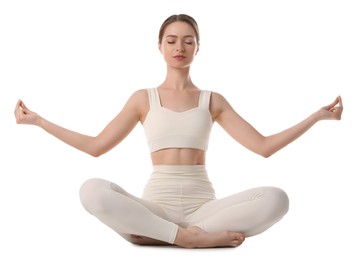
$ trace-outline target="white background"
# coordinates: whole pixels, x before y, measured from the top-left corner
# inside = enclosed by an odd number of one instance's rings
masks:
[[[142,0],[120,1],[86,1],[74,0],[52,1],[5,1],[0,1],[0,200],[0,259],[118,259],[154,256],[158,259],[178,259],[210,256],[243,259],[357,259],[357,173],[357,139],[358,31],[358,9],[354,1],[282,1],[194,1]],[[17,100],[21,97],[27,106],[49,120],[81,133],[95,135],[118,113],[130,95],[137,89],[157,86],[165,78],[165,65],[157,47],[157,36],[160,25],[170,14],[187,13],[197,19],[201,32],[201,48],[192,67],[192,80],[201,88],[220,92],[244,118],[265,135],[280,131],[302,120],[321,107],[332,102],[337,95],[341,95],[345,106],[342,121],[321,121],[299,139],[268,159],[253,154],[236,143],[215,124],[206,161],[209,173],[219,198],[247,188],[263,185],[274,185],[283,188],[290,196],[290,211],[281,221],[263,234],[247,239],[241,247],[234,249],[191,250],[171,248],[139,247],[130,244],[85,211],[79,202],[78,189],[87,178],[100,177],[114,181],[138,197],[151,172],[151,165],[142,127],[138,125],[124,141],[107,154],[95,159],[64,144],[37,127],[16,125],[13,112]]]

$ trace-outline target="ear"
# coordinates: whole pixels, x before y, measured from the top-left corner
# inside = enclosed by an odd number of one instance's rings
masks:
[[[199,44],[195,53],[195,56],[197,54],[200,48],[199,49]]]
[[[163,53],[161,47],[162,46],[160,42],[158,42],[158,48],[161,54]]]

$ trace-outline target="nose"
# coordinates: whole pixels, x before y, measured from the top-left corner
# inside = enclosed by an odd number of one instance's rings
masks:
[[[177,51],[180,52],[184,52],[184,48],[182,43],[179,41],[178,42],[176,48]]]

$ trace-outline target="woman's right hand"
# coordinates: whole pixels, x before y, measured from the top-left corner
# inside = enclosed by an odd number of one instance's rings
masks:
[[[23,101],[21,100],[19,100],[16,105],[14,113],[15,114],[16,122],[16,123],[21,124],[29,124],[36,125],[38,122],[40,118],[39,115],[27,108]]]

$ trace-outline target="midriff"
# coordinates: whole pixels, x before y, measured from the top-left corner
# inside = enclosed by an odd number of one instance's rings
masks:
[[[200,149],[184,148],[167,148],[169,149],[164,149],[151,153],[151,157],[153,165],[204,165],[205,163],[205,151],[199,150]]]

